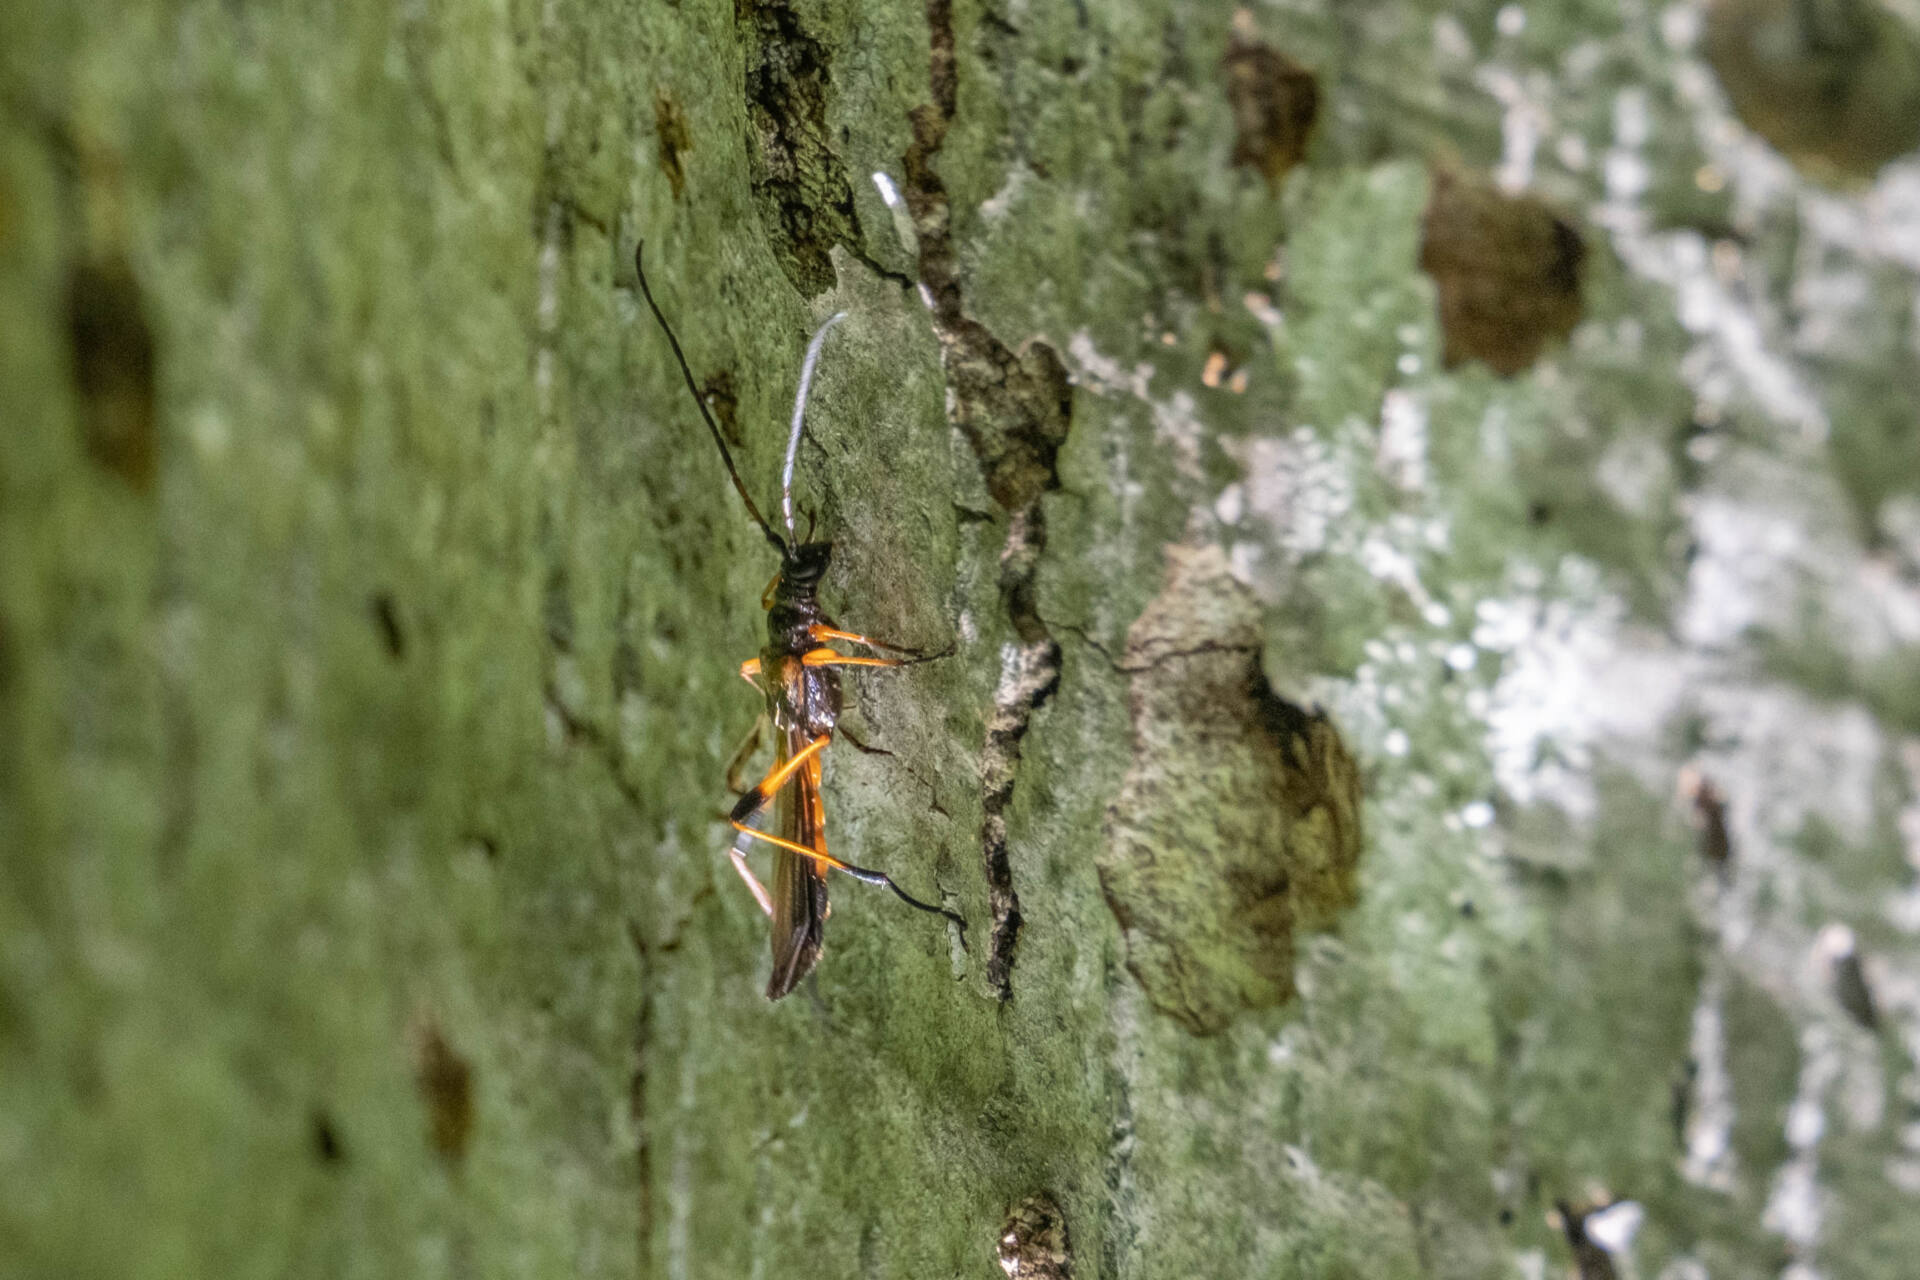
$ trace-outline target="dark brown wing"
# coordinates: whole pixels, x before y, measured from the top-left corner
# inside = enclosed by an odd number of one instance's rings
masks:
[[[825,870],[819,863],[777,846],[773,855],[771,939],[773,966],[766,994],[770,1000],[787,995],[813,968],[821,955],[828,904]],[[777,795],[775,835],[809,848],[825,848],[820,762],[817,754],[803,764]],[[797,729],[778,732],[778,761],[784,764],[802,746]]]

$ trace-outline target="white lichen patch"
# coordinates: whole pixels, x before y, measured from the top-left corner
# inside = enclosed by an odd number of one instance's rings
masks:
[[[1303,426],[1283,438],[1258,437],[1241,442],[1224,440],[1221,447],[1243,466],[1242,490],[1245,515],[1264,524],[1269,540],[1290,558],[1299,558],[1328,549],[1334,530],[1349,528],[1343,519],[1354,503],[1354,486],[1345,458],[1339,458],[1315,432]]]
[[[1102,354],[1095,345],[1090,333],[1082,328],[1069,338],[1068,349],[1076,381],[1104,395],[1128,395],[1144,403],[1152,403],[1149,388],[1155,372],[1154,366],[1144,361],[1135,363],[1131,368],[1124,366],[1118,359]]]
[[[1427,480],[1427,449],[1428,415],[1423,398],[1417,392],[1395,387],[1383,396],[1378,452],[1380,470],[1390,483],[1401,490],[1412,492],[1425,488]],[[1414,362],[1414,367],[1403,372],[1417,372],[1419,358],[1408,352],[1401,360]]]
[[[1816,1023],[1807,1028],[1801,1037],[1802,1061],[1798,1087],[1785,1121],[1784,1135],[1791,1154],[1774,1177],[1762,1219],[1764,1225],[1803,1251],[1817,1244],[1826,1209],[1818,1177],[1820,1144],[1825,1134],[1824,1099],[1840,1073],[1841,1063],[1829,1028]]]
[[[1662,768],[1647,751],[1689,687],[1691,662],[1656,635],[1628,623],[1622,603],[1594,589],[1592,568],[1570,561],[1562,566],[1552,593],[1525,593],[1482,600],[1477,607],[1473,644],[1503,657],[1502,673],[1492,691],[1486,715],[1488,752],[1501,788],[1521,804],[1550,803],[1582,821],[1594,815],[1593,771],[1601,756],[1638,774],[1651,789],[1659,787]]]
[[[1680,1172],[1691,1182],[1726,1194],[1737,1190],[1738,1162],[1732,1147],[1732,1131],[1736,1109],[1727,1062],[1724,1007],[1724,976],[1717,972],[1703,982],[1691,1021],[1689,1052],[1694,1069],[1683,1141],[1685,1149]]]

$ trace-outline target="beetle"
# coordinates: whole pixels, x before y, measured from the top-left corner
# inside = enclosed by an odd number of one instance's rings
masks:
[[[767,640],[759,655],[742,662],[739,675],[764,696],[764,709],[728,770],[729,785],[741,795],[727,817],[736,833],[727,855],[770,922],[773,966],[765,995],[774,1001],[791,992],[819,962],[829,910],[827,876],[830,869],[888,889],[908,905],[966,927],[960,915],[912,896],[884,873],[849,863],[829,853],[822,790],[822,755],[834,738],[843,703],[837,667],[901,667],[933,657],[840,628],[822,607],[818,590],[831,562],[832,542],[812,539],[812,520],[804,539],[794,530],[792,484],[811,381],[826,337],[846,312],[832,314],[812,335],[803,361],[782,471],[781,499],[784,535],[766,520],[749,492],[693,378],[679,343],[647,284],[641,244],[634,252],[639,287],[671,348],[687,386],[746,510],[780,558],[780,567],[761,598],[767,614]],[[770,729],[776,755],[772,768],[751,788],[738,787],[740,771]],[[745,857],[754,841],[773,847],[771,891],[755,876]],[[775,812],[771,830],[752,825],[770,804]],[[866,655],[840,652],[834,643],[866,649]]]

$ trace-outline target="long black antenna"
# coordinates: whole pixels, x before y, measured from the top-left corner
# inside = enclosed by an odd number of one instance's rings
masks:
[[[641,291],[672,348],[686,384],[721,455],[733,485],[768,541],[784,558],[788,551],[787,544],[763,517],[744,484],[721,434],[693,378],[679,343],[649,288],[643,266],[643,242],[636,244],[635,257],[636,273]]]

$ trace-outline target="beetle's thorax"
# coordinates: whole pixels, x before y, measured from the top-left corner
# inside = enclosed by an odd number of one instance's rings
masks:
[[[818,646],[809,631],[813,626],[832,626],[819,602],[818,591],[830,561],[831,543],[811,542],[791,546],[785,555],[768,610],[768,651],[780,651],[800,655]]]
[[[804,665],[804,655],[822,646],[811,630],[817,626],[834,626],[819,602],[818,591],[830,558],[830,544],[823,542],[794,545],[787,553],[768,608],[768,641],[761,660],[776,726],[781,729],[798,729],[807,738],[833,733],[842,702],[838,676],[830,668]]]

